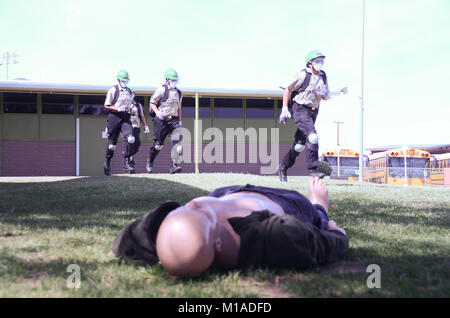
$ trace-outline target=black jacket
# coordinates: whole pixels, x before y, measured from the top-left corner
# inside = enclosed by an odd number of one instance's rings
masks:
[[[348,237],[339,231],[331,231],[321,230],[315,226],[304,222],[300,217],[293,215],[278,216],[268,211],[260,211],[243,218],[232,218],[228,220],[235,231],[240,235],[241,243],[238,261],[238,266],[243,269],[263,267],[305,269],[337,261],[342,256],[349,246]]]

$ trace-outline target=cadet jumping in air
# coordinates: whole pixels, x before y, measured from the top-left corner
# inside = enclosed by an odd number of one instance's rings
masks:
[[[173,147],[177,151],[171,153],[172,164],[169,171],[171,174],[181,172],[182,168],[177,164],[176,157],[182,154],[181,140],[182,142],[182,136],[180,131],[182,126],[182,111],[181,107],[182,99],[182,93],[177,87],[179,79],[177,72],[173,69],[168,69],[165,73],[165,84],[156,90],[150,100],[150,114],[153,118],[153,137],[154,143],[150,149],[146,168],[148,173],[153,172],[153,164],[155,159],[164,145],[164,142],[167,136],[171,135]]]
[[[124,152],[124,169],[129,172],[134,169],[130,166],[131,148],[129,145],[134,143],[135,139],[130,119],[130,114],[132,102],[132,95],[130,90],[127,86],[129,80],[129,76],[128,72],[124,70],[120,70],[117,75],[118,84],[109,89],[105,102],[104,107],[109,110],[107,121],[107,128],[108,144],[105,153],[104,172],[106,176],[111,176],[111,160],[115,151],[119,135],[121,132],[126,141],[126,146]]]
[[[124,135],[122,135],[122,140],[125,147],[127,153],[131,154],[128,164],[130,168],[128,171],[131,174],[135,173],[135,156],[138,152],[141,144],[140,135],[140,129],[141,123],[144,127],[144,133],[148,134],[150,131],[146,121],[142,106],[135,98],[135,92],[134,88],[130,87],[130,89],[132,96],[132,102],[130,114],[130,119],[135,140],[134,144],[128,143],[128,138]],[[126,162],[124,162],[125,167]]]
[[[326,175],[318,170],[319,164],[318,156],[319,138],[314,125],[317,117],[321,100],[328,100],[331,95],[336,95],[348,92],[346,87],[335,93],[330,94],[328,84],[326,73],[322,70],[325,56],[317,50],[313,50],[306,56],[306,69],[301,70],[289,84],[284,92],[283,97],[282,111],[280,115],[280,122],[286,123],[291,116],[289,109],[289,104],[292,103],[292,115],[298,128],[295,133],[294,142],[284,157],[279,168],[279,173],[280,181],[287,182],[287,170],[294,165],[296,158],[302,151],[306,149],[306,154],[307,168],[310,172],[311,176],[322,178]]]

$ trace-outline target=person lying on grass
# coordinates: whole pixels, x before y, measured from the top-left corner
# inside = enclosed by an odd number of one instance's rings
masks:
[[[178,276],[198,275],[212,267],[222,269],[278,268],[306,269],[337,261],[344,253],[349,245],[345,230],[337,226],[328,216],[328,191],[322,180],[311,176],[308,180],[308,199],[297,191],[251,185],[222,187],[215,190],[207,196],[197,197],[182,206],[174,201],[168,201],[138,220],[122,229],[113,242],[112,249],[115,255],[130,263],[141,265],[152,265],[159,262],[169,273]]]

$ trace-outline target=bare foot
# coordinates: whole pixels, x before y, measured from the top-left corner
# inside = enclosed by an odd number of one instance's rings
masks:
[[[318,204],[324,207],[327,213],[328,213],[328,207],[329,201],[328,192],[327,188],[322,179],[321,179],[317,177],[309,177],[308,182],[308,197],[311,203],[314,204]]]

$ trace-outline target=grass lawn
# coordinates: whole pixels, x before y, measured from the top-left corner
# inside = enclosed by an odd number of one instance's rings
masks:
[[[246,272],[234,271],[226,272],[210,271],[197,278],[176,278],[168,275],[159,264],[152,267],[140,267],[126,264],[115,257],[110,249],[112,241],[121,228],[169,199],[173,199],[183,204],[196,196],[205,195],[217,187],[236,184],[253,184],[294,189],[306,195],[306,177],[290,177],[288,184],[281,184],[276,177],[235,174],[157,174],[148,175],[78,178],[0,178],[0,297],[323,297],[334,296],[357,297],[450,297],[450,230],[450,187],[416,187],[386,186],[325,179],[330,195],[330,217],[347,230],[351,246],[340,263],[304,271],[260,269]],[[381,270],[381,288],[367,288],[368,264],[378,264]],[[68,288],[66,282],[70,274],[66,269],[72,263],[81,267],[81,289]]]

